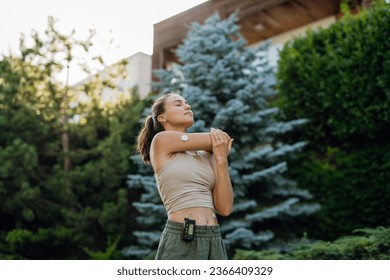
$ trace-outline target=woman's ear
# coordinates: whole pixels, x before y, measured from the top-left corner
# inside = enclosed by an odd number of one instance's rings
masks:
[[[157,118],[157,119],[160,123],[164,123],[164,125],[167,121],[165,115],[159,115]]]

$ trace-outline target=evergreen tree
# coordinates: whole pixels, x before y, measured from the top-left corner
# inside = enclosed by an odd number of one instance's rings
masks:
[[[113,77],[121,74],[122,64],[112,74],[94,75],[92,79],[77,87],[68,87],[63,80],[63,71],[69,69],[71,74],[77,62],[81,62],[77,58],[82,52],[83,60],[91,56],[89,50],[92,45],[93,31],[86,40],[76,40],[73,32],[68,35],[61,34],[56,28],[54,19],[50,18],[44,36],[33,31],[30,45],[22,36],[19,54],[5,55],[0,59],[0,162],[0,259],[76,259],[99,258],[121,258],[119,248],[131,241],[131,230],[134,222],[129,205],[131,198],[126,185],[126,175],[131,167],[129,141],[135,143],[134,135],[138,129],[138,120],[144,108],[143,103],[134,91],[131,97],[115,105],[102,104],[99,99],[102,89],[112,85]],[[81,91],[90,101],[82,104],[79,97]],[[90,72],[88,63],[84,69]]]
[[[204,24],[193,23],[187,36],[176,51],[181,65],[175,65],[172,70],[159,70],[156,74],[161,80],[154,85],[163,94],[173,91],[180,93],[191,105],[196,120],[191,131],[206,132],[212,127],[220,128],[235,139],[231,153],[229,157],[231,178],[235,195],[234,213],[226,218],[219,217],[223,236],[231,254],[238,248],[257,249],[274,247],[279,248],[283,247],[283,243],[301,234],[295,225],[298,220],[306,217],[319,209],[319,205],[310,202],[311,196],[309,192],[298,188],[295,182],[283,177],[287,167],[286,160],[304,147],[304,142],[286,144],[280,141],[280,136],[305,123],[304,119],[278,123],[276,116],[279,110],[270,106],[270,102],[276,95],[274,88],[275,70],[270,64],[268,57],[268,42],[256,48],[247,48],[244,38],[240,34],[235,13],[223,21],[217,13],[206,20]],[[165,215],[152,177],[144,173],[130,176],[129,185],[133,188],[140,188],[145,191],[135,205],[141,216],[137,219],[142,229],[160,229]],[[158,240],[156,233],[152,231],[136,232],[141,246],[155,245]]]

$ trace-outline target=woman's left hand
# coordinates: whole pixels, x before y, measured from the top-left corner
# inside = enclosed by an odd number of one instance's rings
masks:
[[[223,161],[227,160],[227,158],[231,150],[232,144],[234,139],[233,139],[225,132],[219,129],[217,129],[211,128],[210,133],[212,143],[213,153],[215,158],[217,162],[219,161]]]

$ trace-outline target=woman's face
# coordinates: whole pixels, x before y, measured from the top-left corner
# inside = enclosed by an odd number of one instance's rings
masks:
[[[161,114],[160,120],[163,124],[167,130],[178,128],[187,128],[191,126],[194,122],[193,116],[193,112],[191,111],[191,107],[183,97],[177,94],[173,94],[166,99],[165,104],[165,113]]]

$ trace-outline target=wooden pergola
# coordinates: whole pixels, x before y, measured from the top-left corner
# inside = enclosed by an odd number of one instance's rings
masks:
[[[152,69],[166,68],[169,63],[177,60],[174,51],[185,37],[192,22],[197,22],[201,23],[215,12],[218,12],[222,18],[225,18],[237,10],[241,34],[246,40],[250,44],[262,41],[277,35],[322,19],[333,15],[336,16],[340,13],[340,0],[210,0],[165,20],[159,22],[154,25],[154,43],[152,59]]]

